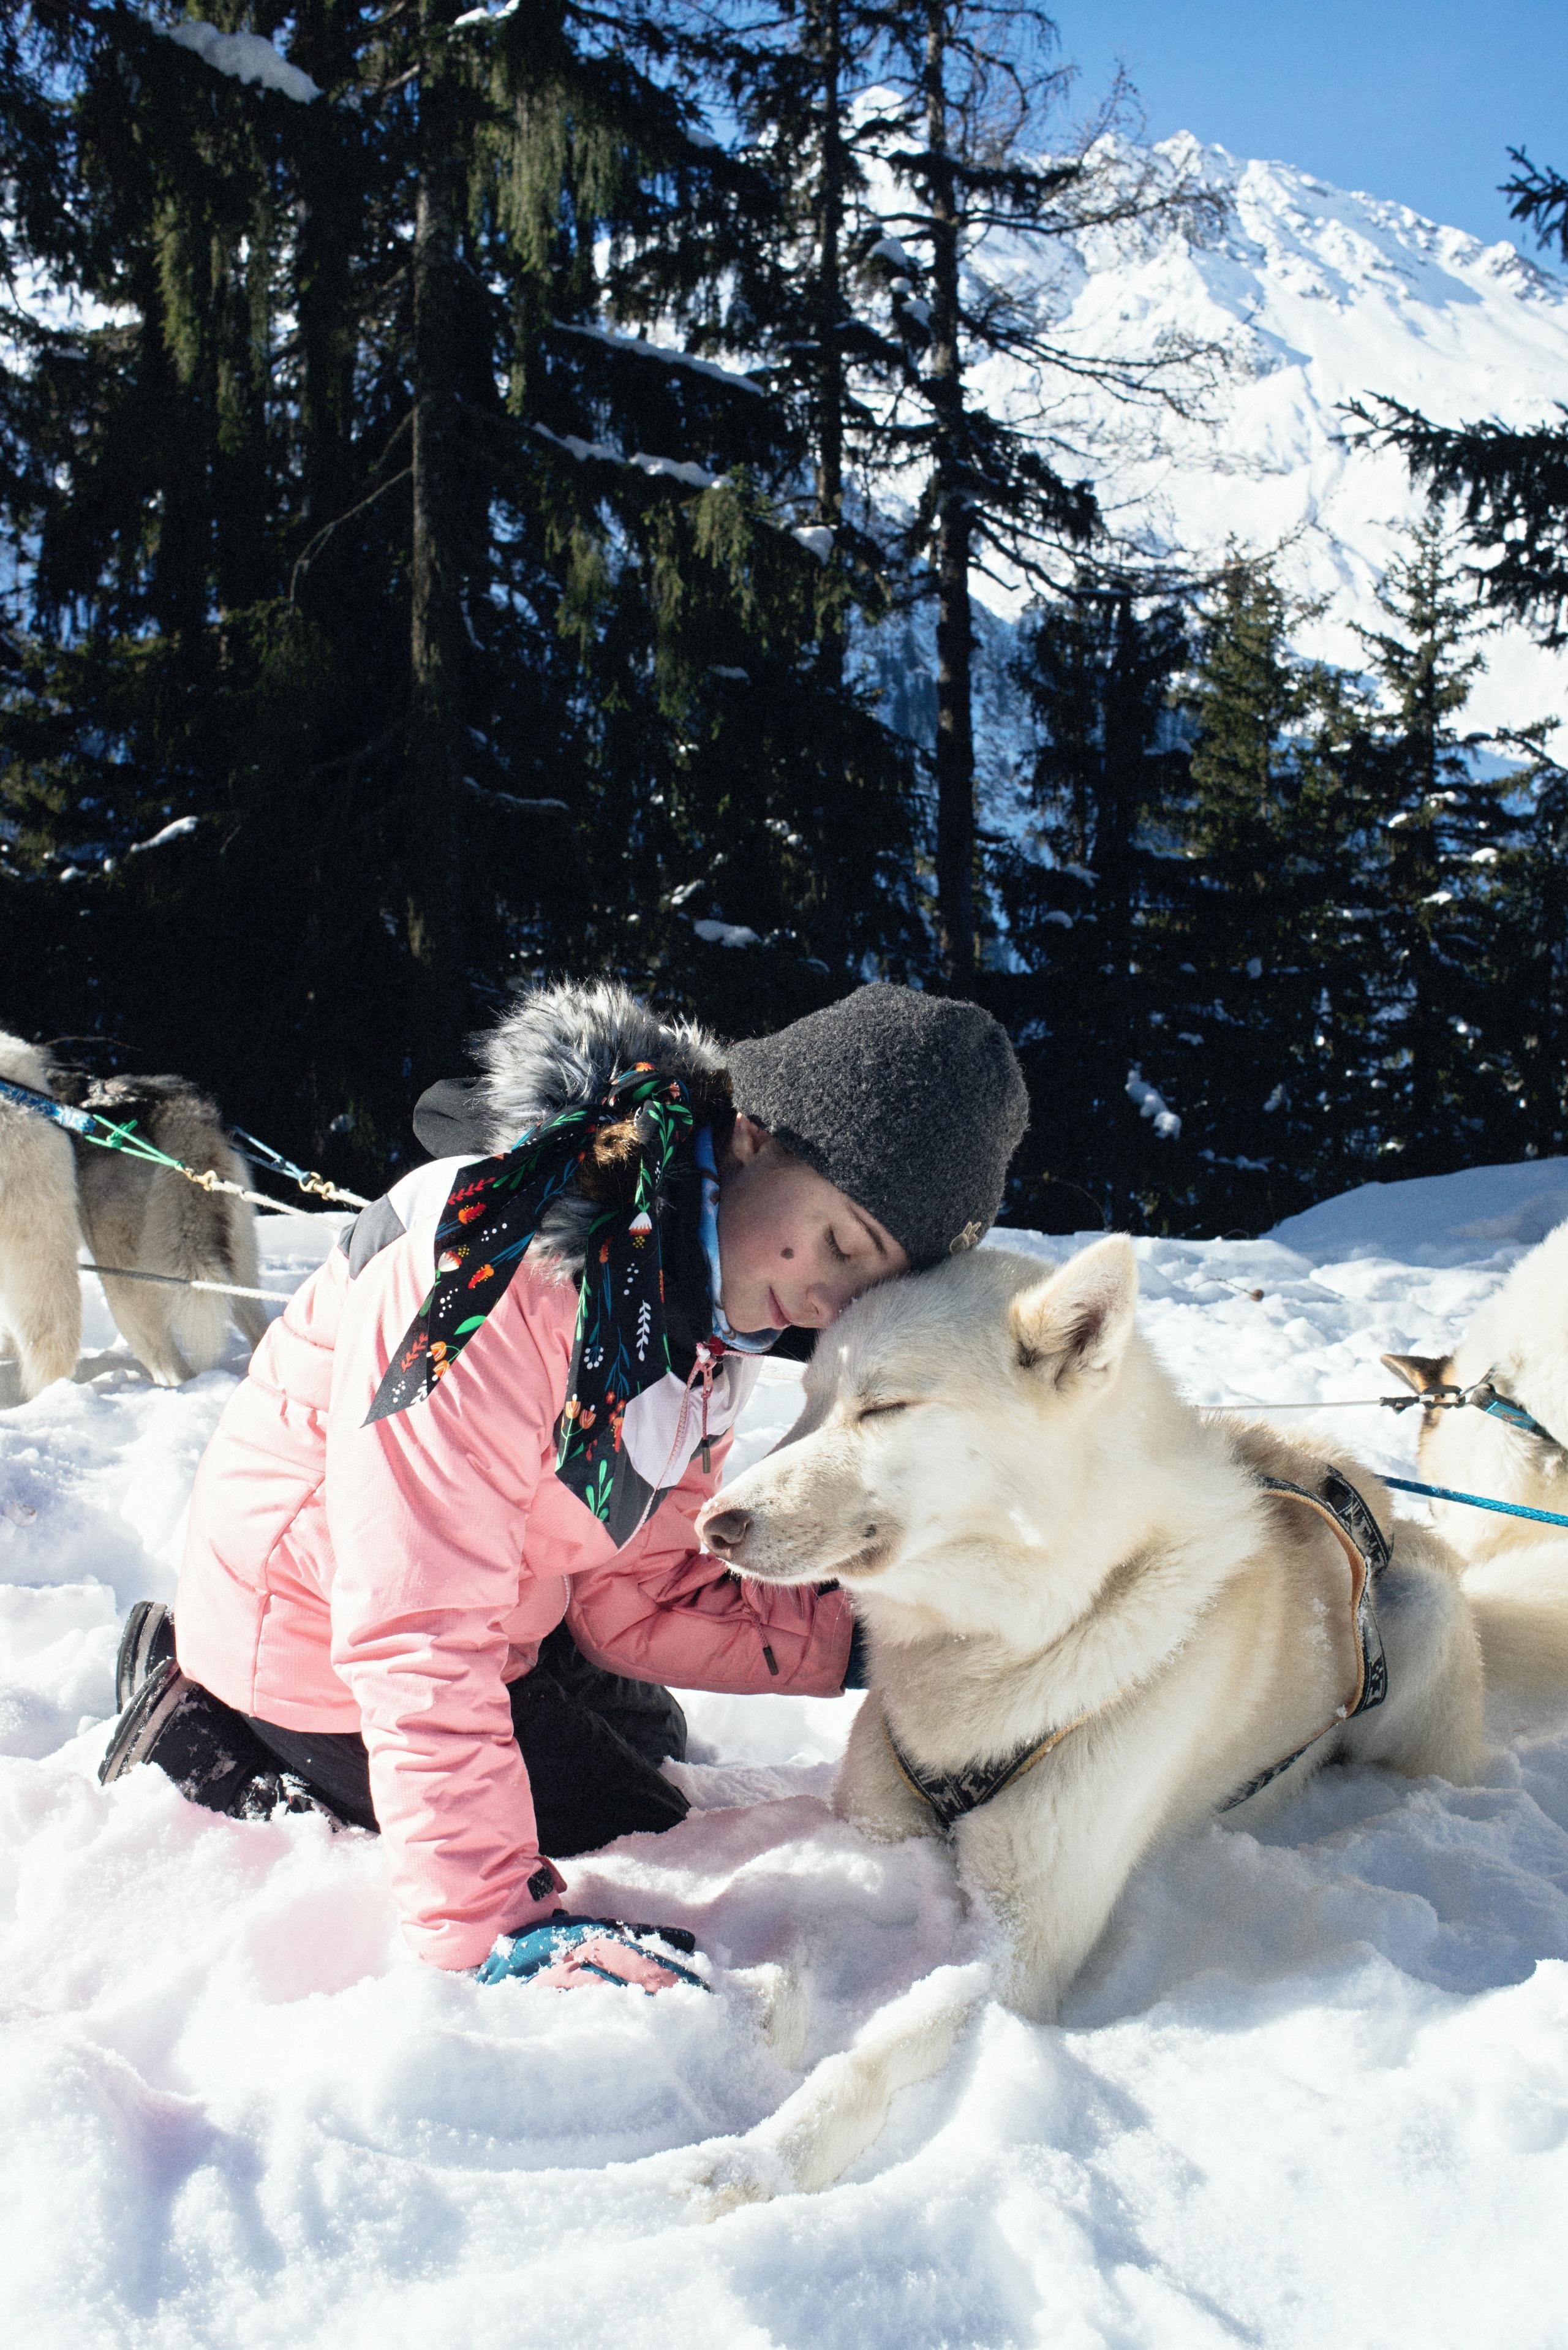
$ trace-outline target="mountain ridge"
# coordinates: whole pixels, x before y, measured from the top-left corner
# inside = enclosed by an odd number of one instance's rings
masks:
[[[1550,421],[1568,393],[1568,281],[1502,242],[1491,245],[1394,201],[1341,189],[1291,164],[1239,158],[1181,132],[1152,149],[1158,171],[1215,198],[1214,207],[1186,222],[1168,218],[1084,231],[1065,242],[1054,274],[1037,279],[1064,353],[1133,357],[1178,338],[1223,354],[1224,367],[1191,417],[1152,418],[1129,447],[1125,408],[1081,384],[1054,412],[1063,437],[1095,453],[1089,470],[1109,517],[1149,549],[1217,559],[1231,540],[1255,553],[1276,549],[1283,585],[1325,608],[1302,632],[1301,650],[1354,669],[1363,662],[1355,625],[1376,625],[1376,588],[1403,528],[1425,508],[1398,456],[1350,443],[1345,403],[1382,392],[1449,423],[1492,415],[1516,426]],[[1480,729],[1522,723],[1568,709],[1568,662],[1512,623],[1490,634],[1468,719]],[[976,373],[980,392],[1012,406],[1040,400],[1040,377],[995,362]],[[1016,618],[1027,598],[977,578],[976,592],[999,618]],[[1023,241],[994,240],[983,251],[993,266],[1023,268]]]

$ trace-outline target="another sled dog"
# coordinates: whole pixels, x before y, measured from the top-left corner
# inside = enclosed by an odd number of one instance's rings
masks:
[[[260,1283],[254,1222],[249,1204],[228,1195],[205,1192],[175,1173],[123,1153],[76,1141],[62,1128],[17,1107],[0,1104],[0,1319],[8,1325],[21,1357],[24,1396],[72,1371],[79,1350],[80,1305],[78,1253],[83,1237],[93,1263],[254,1288]],[[186,1079],[170,1076],[96,1080],[50,1067],[37,1050],[0,1034],[0,1075],[122,1124],[132,1123],[155,1147],[196,1170],[248,1184],[248,1164],[228,1141],[216,1105]],[[253,1346],[267,1326],[261,1303],[157,1283],[108,1277],[102,1285],[117,1326],[156,1383],[175,1385],[219,1361],[231,1315]]]
[[[1475,1622],[1443,1542],[1393,1514],[1380,1482],[1329,1441],[1201,1415],[1185,1405],[1134,1326],[1137,1263],[1129,1243],[1114,1237],[1044,1275],[1037,1261],[989,1249],[863,1296],[815,1350],[802,1418],[784,1446],[715,1497],[698,1522],[705,1544],[747,1575],[785,1582],[839,1578],[869,1634],[870,1682],[836,1787],[836,1808],[879,1838],[941,1833],[920,1781],[950,1810],[955,1782],[1021,1762],[1015,1775],[951,1825],[958,1869],[1003,1929],[1001,1994],[1024,2016],[1048,2020],[1101,1933],[1132,1868],[1156,1843],[1232,1806],[1252,1826],[1324,1762],[1345,1758],[1467,1782],[1481,1755],[1481,1665]],[[705,2149],[698,2184],[711,2206],[830,2182],[877,2136],[894,2089],[939,2070],[979,1993],[968,1969],[923,1985],[868,2025],[853,2050],[826,2061],[769,2122],[729,2148]],[[1334,1471],[1349,1480],[1394,1545],[1374,1588],[1387,1696],[1347,1719],[1378,1676],[1354,1621],[1352,1558],[1327,1513],[1262,1480],[1342,1496]],[[1568,1640],[1554,1618],[1558,1668],[1568,1673]]]
[[[71,1144],[65,1130],[0,1097],[0,1356],[19,1356],[22,1395],[28,1399],[73,1370],[79,1352],[81,1311],[78,1253],[79,1236],[75,1170]],[[22,1040],[0,1031],[0,1076],[39,1092],[48,1090],[48,1071],[42,1055]]]
[[[1538,1423],[1532,1431],[1473,1406],[1425,1410],[1419,1447],[1420,1474],[1426,1482],[1560,1513],[1568,1513],[1568,1232],[1566,1222],[1520,1260],[1500,1289],[1480,1308],[1453,1352],[1441,1357],[1387,1354],[1382,1360],[1419,1394],[1448,1388],[1468,1390],[1485,1381]],[[1541,1544],[1544,1530],[1532,1522],[1440,1503],[1434,1509],[1444,1534],[1471,1560]]]

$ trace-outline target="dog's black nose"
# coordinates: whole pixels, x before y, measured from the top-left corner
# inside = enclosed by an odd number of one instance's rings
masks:
[[[705,1547],[715,1554],[729,1559],[735,1558],[743,1546],[753,1523],[751,1513],[742,1509],[729,1508],[717,1513],[706,1520],[701,1528],[701,1537]]]

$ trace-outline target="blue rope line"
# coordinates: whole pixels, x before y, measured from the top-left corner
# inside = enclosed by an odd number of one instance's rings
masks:
[[[99,1147],[120,1150],[166,1167],[180,1169],[180,1163],[159,1150],[135,1130],[135,1122],[117,1123],[96,1114],[57,1102],[54,1097],[0,1077],[0,1098],[62,1127]]]
[[[319,1175],[302,1168],[246,1130],[235,1126],[232,1130],[234,1136],[250,1149],[263,1158],[273,1169],[286,1176],[306,1192],[358,1207],[369,1205],[362,1197],[328,1183]]]
[[[1568,1527],[1568,1516],[1444,1488],[1384,1475],[1381,1482],[1397,1491],[1468,1505],[1562,1527]]]

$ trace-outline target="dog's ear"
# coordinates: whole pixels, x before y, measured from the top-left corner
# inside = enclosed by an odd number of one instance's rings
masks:
[[[1380,1357],[1381,1363],[1404,1381],[1407,1386],[1419,1395],[1452,1384],[1453,1357],[1437,1358],[1416,1355],[1385,1354]]]
[[[1117,1370],[1133,1330],[1137,1285],[1137,1261],[1129,1240],[1117,1234],[1086,1248],[1056,1273],[1014,1296],[1010,1308],[1011,1334],[1019,1367],[1061,1390],[1075,1385],[1106,1385]]]

